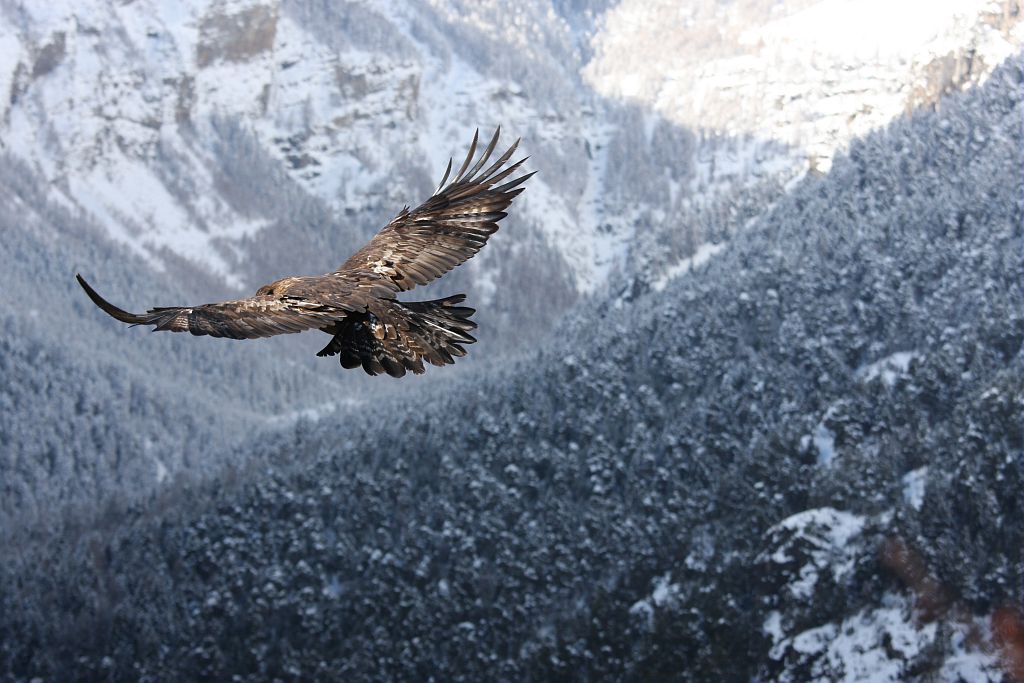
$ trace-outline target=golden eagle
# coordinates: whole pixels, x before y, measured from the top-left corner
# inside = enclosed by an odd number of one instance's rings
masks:
[[[396,294],[430,282],[472,257],[495,231],[513,199],[526,188],[520,187],[533,173],[507,180],[527,159],[506,166],[519,144],[519,139],[491,165],[484,168],[499,141],[500,127],[474,164],[479,134],[475,134],[467,157],[452,181],[445,185],[452,170],[451,159],[435,194],[411,212],[408,206],[335,271],[319,276],[287,277],[262,287],[251,298],[189,307],[159,307],[142,314],[131,314],[108,303],[78,274],[77,281],[96,305],[117,320],[134,325],[155,325],[155,329],[237,339],[266,337],[317,328],[333,337],[317,356],[338,356],[344,369],[361,366],[370,375],[385,373],[398,378],[407,372],[424,373],[424,360],[440,367],[466,354],[463,345],[476,341],[469,333],[477,325],[469,319],[475,310],[461,305],[465,294],[425,302],[398,302]]]

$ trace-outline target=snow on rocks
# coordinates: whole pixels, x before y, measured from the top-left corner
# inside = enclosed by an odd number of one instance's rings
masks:
[[[783,579],[784,589],[791,597],[806,600],[812,597],[823,575],[828,575],[835,584],[840,585],[852,574],[855,562],[862,549],[856,541],[860,538],[866,523],[865,517],[827,507],[803,511],[786,519],[768,531],[769,545],[773,550],[760,559],[779,566],[775,569]]]

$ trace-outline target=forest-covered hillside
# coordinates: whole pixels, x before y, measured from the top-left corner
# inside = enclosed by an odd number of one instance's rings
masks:
[[[78,509],[148,493],[168,478],[196,476],[219,469],[226,449],[244,434],[274,426],[274,417],[286,422],[291,412],[331,400],[338,395],[333,375],[322,377],[291,358],[312,355],[314,343],[285,339],[259,344],[226,344],[174,335],[149,335],[146,329],[128,329],[106,318],[91,304],[75,281],[74,274],[81,271],[115,302],[135,310],[187,300],[180,275],[193,286],[204,277],[185,263],[175,276],[150,270],[139,257],[111,242],[91,220],[47,196],[44,180],[16,158],[6,155],[0,165],[0,292],[2,331],[0,340],[0,548],[11,533]]]
[[[1024,437],[1020,67],[1011,62],[981,87],[856,141],[825,178],[809,178],[765,210],[711,262],[655,291],[585,301],[536,352],[510,367],[404,400],[398,396],[317,424],[306,421],[238,448],[256,465],[203,486],[179,487],[104,524],[72,528],[44,543],[26,544],[0,567],[0,674],[13,679],[148,680],[854,680],[870,671],[876,680],[1002,680],[1022,599]]]
[[[152,0],[55,3],[0,0],[0,399],[0,550],[58,519],[145,500],[179,477],[196,482],[249,461],[228,451],[252,435],[276,430],[301,415],[324,415],[362,401],[377,405],[529,352],[582,298],[633,297],[662,288],[696,256],[711,254],[778,200],[807,169],[823,169],[822,145],[844,149],[852,131],[880,126],[906,107],[931,106],[940,95],[983,80],[1023,34],[1016,0],[957,0],[958,12],[930,11],[909,41],[887,33],[869,56],[833,50],[819,34],[837,23],[814,8],[833,1],[692,0],[687,18],[671,3],[467,0],[397,3],[386,0]],[[130,310],[232,299],[286,275],[323,273],[337,266],[402,207],[426,198],[450,157],[463,155],[476,126],[486,133],[500,123],[506,142],[518,136],[536,174],[487,249],[418,296],[430,299],[465,291],[477,314],[479,344],[457,367],[394,385],[344,372],[316,357],[317,334],[238,344],[125,330],[91,306],[73,280],[79,271],[113,302]],[[685,104],[708,103],[697,119],[674,117],[677,90],[749,94],[751,99],[687,98]],[[762,60],[760,32],[769,20],[785,39]],[[652,87],[621,100],[632,73]],[[690,27],[655,41],[677,18]]]

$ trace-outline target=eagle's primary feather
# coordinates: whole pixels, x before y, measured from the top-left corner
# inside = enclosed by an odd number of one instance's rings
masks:
[[[317,328],[333,336],[319,356],[338,355],[343,368],[361,367],[370,374],[404,375],[408,371],[423,373],[423,360],[435,365],[448,364],[466,353],[462,346],[476,341],[468,332],[477,326],[469,319],[475,310],[461,305],[464,294],[427,302],[399,302],[396,293],[430,282],[474,256],[493,233],[532,172],[510,179],[526,159],[508,164],[518,145],[518,140],[487,167],[499,140],[500,127],[477,159],[478,134],[475,134],[465,161],[450,182],[451,160],[436,192],[415,210],[405,209],[335,271],[319,276],[287,277],[260,288],[254,296],[245,299],[187,307],[156,307],[142,314],[129,313],[104,300],[80,275],[76,278],[92,301],[112,318],[134,325],[154,325],[154,329],[237,339],[266,337]]]

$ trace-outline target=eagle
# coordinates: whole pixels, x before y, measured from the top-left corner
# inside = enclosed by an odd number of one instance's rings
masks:
[[[141,314],[128,313],[105,300],[79,274],[75,277],[90,299],[106,313],[125,324],[154,326],[154,331],[170,331],[237,339],[259,338],[318,329],[332,338],[317,356],[337,356],[343,369],[362,367],[367,374],[401,377],[408,371],[424,373],[424,361],[441,367],[466,354],[464,346],[477,340],[469,333],[478,326],[470,319],[476,310],[462,305],[464,293],[429,301],[399,301],[396,295],[435,280],[473,256],[484,246],[515,197],[525,190],[524,184],[535,172],[513,177],[527,158],[508,164],[519,144],[518,139],[488,167],[499,139],[500,126],[477,160],[479,130],[475,133],[465,160],[450,182],[451,158],[436,192],[413,211],[406,206],[366,244],[336,270],[322,275],[286,277],[261,287],[250,298],[192,306],[158,307]]]

